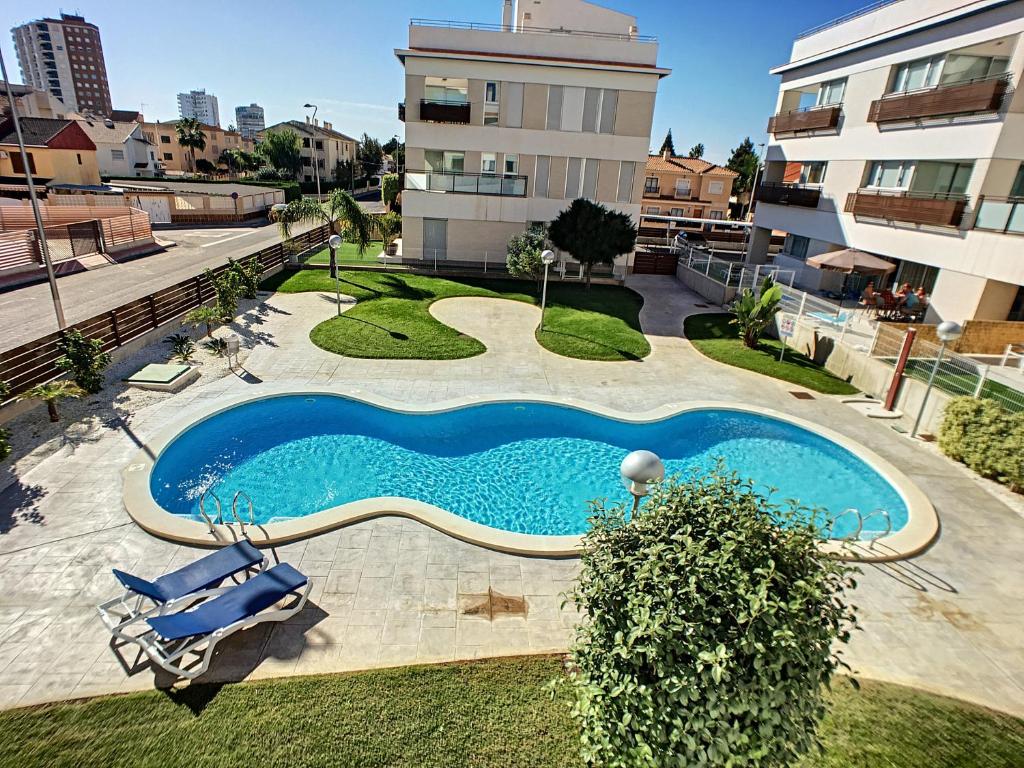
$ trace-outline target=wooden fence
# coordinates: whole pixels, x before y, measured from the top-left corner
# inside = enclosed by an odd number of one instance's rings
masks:
[[[101,225],[104,246],[108,251],[132,246],[140,241],[149,241],[153,239],[149,214],[134,208],[128,208],[129,214],[112,217],[103,217],[99,219]]]
[[[70,326],[80,331],[85,337],[101,339],[104,351],[112,351],[212,300],[215,295],[206,272]],[[0,380],[8,382],[11,397],[59,376],[61,372],[55,365],[60,355],[58,344],[62,333],[55,332],[0,354]],[[260,263],[263,273],[283,265],[292,253],[325,243],[329,233],[327,226],[320,226],[281,243],[270,246],[239,260],[244,265],[256,260]],[[219,275],[229,267],[225,264],[212,270],[214,275]]]

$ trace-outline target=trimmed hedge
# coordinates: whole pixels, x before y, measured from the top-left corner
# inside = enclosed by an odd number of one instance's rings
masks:
[[[965,396],[954,398],[946,407],[939,437],[939,447],[947,456],[963,463],[983,477],[997,480],[1017,491],[1024,491],[1024,412],[1007,412],[996,401]]]

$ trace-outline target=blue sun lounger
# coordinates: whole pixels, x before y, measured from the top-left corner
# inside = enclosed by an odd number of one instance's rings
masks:
[[[299,612],[305,605],[311,584],[308,578],[287,563],[281,563],[240,584],[198,593],[205,599],[193,609],[146,618],[150,630],[134,638],[152,662],[173,674],[188,678],[198,677],[207,670],[215,648],[220,641],[237,631],[268,621],[282,621]],[[200,665],[186,669],[180,660],[191,652],[199,653],[204,644]],[[296,598],[289,606],[267,610],[290,597]]]
[[[219,586],[225,579],[250,570],[264,571],[270,561],[248,540],[242,540],[208,555],[173,572],[162,576],[152,582],[114,568],[112,573],[126,590],[123,594],[98,606],[100,617],[112,634],[123,639],[133,640],[123,632],[129,626],[147,617],[178,610],[196,601],[196,593]]]

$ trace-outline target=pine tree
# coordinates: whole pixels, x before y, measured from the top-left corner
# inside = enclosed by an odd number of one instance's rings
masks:
[[[689,152],[688,157],[697,159],[702,158],[705,150],[703,143],[698,143],[692,147]]]
[[[676,152],[674,146],[671,129],[669,129],[661,147],[658,153],[663,154],[667,150],[671,156],[675,156]]]
[[[759,163],[759,159],[751,140],[748,136],[732,153],[726,167],[738,174],[733,184],[733,192],[738,195],[742,195],[750,191]]]

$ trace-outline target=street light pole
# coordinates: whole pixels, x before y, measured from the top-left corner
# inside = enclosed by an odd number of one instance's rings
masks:
[[[911,438],[916,437],[940,365],[943,359],[947,343],[957,340],[963,333],[961,326],[952,321],[944,321],[937,326],[936,334],[940,340],[940,348],[933,366],[914,426],[911,432]]]
[[[5,85],[9,104],[29,193],[30,201],[35,220],[41,253],[46,271],[58,326],[61,331],[66,328],[66,322],[56,281],[38,201],[32,176],[30,163],[22,135],[18,113],[3,57],[0,50],[0,69]]]
[[[342,244],[342,238],[336,234],[329,236],[328,243],[330,254],[330,275],[335,279],[336,295],[337,316],[341,317],[340,288],[340,276],[337,263],[336,252],[337,248]]]
[[[316,152],[316,128],[315,117],[317,112],[318,106],[310,103],[306,103],[303,108],[313,108],[313,114],[311,118],[311,124],[313,135],[311,142],[311,152],[315,174],[318,203],[320,200],[321,190],[320,185],[320,181],[318,169],[318,158]]]
[[[541,255],[541,259],[544,266],[544,273],[542,293],[541,318],[539,331],[544,331],[544,321],[546,306],[546,298],[548,279],[549,268],[555,259],[554,253],[550,250],[544,250]]]

